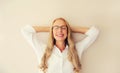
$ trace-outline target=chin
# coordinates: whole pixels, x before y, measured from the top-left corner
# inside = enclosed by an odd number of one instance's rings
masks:
[[[56,41],[65,41],[62,39],[56,39]]]
[[[56,38],[56,41],[64,41],[66,39],[62,38]]]

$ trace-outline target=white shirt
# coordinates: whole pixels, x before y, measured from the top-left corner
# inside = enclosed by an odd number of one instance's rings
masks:
[[[67,54],[68,50],[68,46],[66,46],[65,50],[63,52],[59,52],[61,51],[54,45],[54,48],[52,54],[49,59],[48,62],[48,68],[47,73],[74,73],[73,68],[73,66],[69,60],[68,61]],[[37,56],[38,62],[41,63],[41,59],[43,55],[45,50],[46,44],[42,43],[42,41],[39,41],[37,36],[35,35],[37,34],[33,27],[31,25],[27,25],[21,29],[23,30],[21,31],[23,35],[32,46]],[[95,26],[93,26],[84,34],[87,35],[84,39],[80,41],[75,44],[79,57],[80,58],[81,58],[83,51],[89,47],[96,39],[99,33],[98,27],[97,29]],[[39,73],[43,73],[41,70]]]

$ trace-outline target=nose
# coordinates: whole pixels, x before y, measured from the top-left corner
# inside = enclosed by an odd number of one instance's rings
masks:
[[[57,29],[59,30],[57,31],[60,31],[61,33],[62,29],[61,27]]]

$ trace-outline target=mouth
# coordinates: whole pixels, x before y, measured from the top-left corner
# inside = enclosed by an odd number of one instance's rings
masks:
[[[65,34],[59,34],[55,36],[61,37],[65,36],[63,35]]]

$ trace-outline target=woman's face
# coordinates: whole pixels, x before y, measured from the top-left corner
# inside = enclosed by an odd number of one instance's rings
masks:
[[[56,20],[53,25],[53,35],[55,40],[58,41],[62,41],[62,42],[66,39],[67,35],[67,28],[66,23],[62,20]]]

